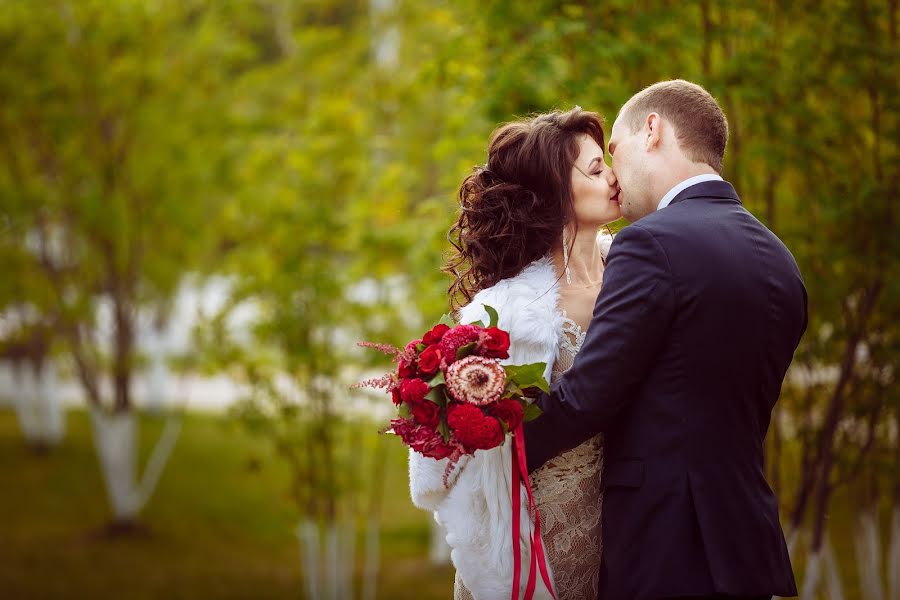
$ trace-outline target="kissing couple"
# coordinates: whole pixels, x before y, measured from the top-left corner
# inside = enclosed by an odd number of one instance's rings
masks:
[[[551,392],[535,399],[544,414],[525,426],[527,459],[556,599],[766,598],[797,595],[776,501],[762,467],[764,440],[785,374],[807,325],[807,295],[796,262],[785,245],[744,207],[734,187],[721,177],[729,126],[717,101],[698,84],[677,80],[656,83],[633,96],[620,110],[607,140],[611,166],[605,160],[606,131],[598,114],[580,109],[550,112],[503,125],[492,134],[486,163],[464,179],[459,191],[460,213],[449,234],[455,250],[445,269],[451,275],[450,300],[460,322],[488,321],[484,305],[496,308],[511,341],[508,363],[546,362]],[[454,598],[484,600],[509,598],[512,583],[510,444],[461,458],[446,478],[447,462],[410,452],[410,484],[413,503],[431,512],[446,530],[456,574]],[[597,231],[621,217],[631,222],[614,237]],[[522,519],[520,540],[528,541],[535,515]],[[535,598],[553,597],[539,578]],[[518,548],[528,565],[529,545]]]

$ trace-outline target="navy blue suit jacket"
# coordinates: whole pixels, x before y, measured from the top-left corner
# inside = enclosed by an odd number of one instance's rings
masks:
[[[590,327],[573,366],[550,392],[536,400],[545,413],[525,428],[529,470],[602,430],[604,434],[601,599],[614,600],[712,595],[796,595],[795,582],[780,523],[777,501],[763,474],[763,443],[785,374],[807,323],[807,296],[797,264],[784,244],[745,209],[728,182],[716,181],[693,185],[677,195],[670,205],[621,230],[613,243]]]

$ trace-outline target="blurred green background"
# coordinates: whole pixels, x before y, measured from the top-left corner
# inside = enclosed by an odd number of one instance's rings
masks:
[[[898,396],[898,193],[900,189],[897,0],[610,2],[391,1],[0,0],[0,596],[12,598],[447,598],[454,578],[426,514],[410,505],[404,451],[398,441],[378,434],[392,413],[388,398],[349,390],[349,385],[390,365],[353,345],[361,339],[403,343],[447,310],[447,278],[440,273],[458,185],[474,164],[484,163],[489,134],[498,123],[537,111],[578,106],[605,114],[609,126],[629,95],[658,80],[680,77],[702,84],[719,99],[731,123],[725,173],[752,212],[787,243],[799,262],[810,293],[811,322],[785,385],[767,440],[766,463],[805,598],[900,598],[900,400]]]

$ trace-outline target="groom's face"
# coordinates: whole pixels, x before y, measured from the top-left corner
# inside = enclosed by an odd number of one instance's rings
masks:
[[[613,126],[608,145],[609,153],[612,158],[612,167],[621,189],[620,200],[622,214],[629,222],[634,222],[652,212],[654,208],[645,159],[642,130],[632,132],[627,115],[620,114]]]

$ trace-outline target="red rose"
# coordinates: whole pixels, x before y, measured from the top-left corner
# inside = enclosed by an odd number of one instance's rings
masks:
[[[435,374],[440,367],[442,358],[441,352],[435,344],[425,349],[419,357],[419,370],[420,374],[429,376]]]
[[[440,409],[435,403],[426,400],[412,405],[411,411],[413,416],[418,423],[434,428],[440,423]]]
[[[427,345],[437,344],[442,339],[444,335],[450,328],[450,327],[444,324],[439,324],[434,326],[431,330],[424,335],[421,342]]]
[[[392,399],[393,403],[398,406],[401,404],[402,400],[400,393],[399,387],[394,387],[391,389]]]
[[[456,360],[456,354],[458,349],[470,343],[478,341],[481,328],[474,325],[457,325],[445,333],[439,344],[442,355],[447,363],[449,364]]]
[[[509,357],[508,351],[510,343],[509,334],[505,331],[496,327],[492,327],[482,331],[479,337],[479,354],[484,357],[505,359]]]
[[[523,417],[523,409],[519,401],[509,398],[504,398],[487,408],[492,416],[504,422],[507,426],[508,431],[512,432],[521,424]]]
[[[398,364],[398,377],[405,379],[415,377],[416,373],[416,368],[415,363],[404,361],[406,360],[401,359]]]
[[[457,438],[470,453],[478,449],[491,449],[501,444],[504,438],[503,432],[499,422],[492,417],[486,417],[477,406],[469,404],[452,404],[448,409],[448,424]]]
[[[424,400],[425,395],[430,391],[429,385],[421,379],[415,378],[403,380],[400,385],[400,394],[402,401],[408,404],[413,405]]]

